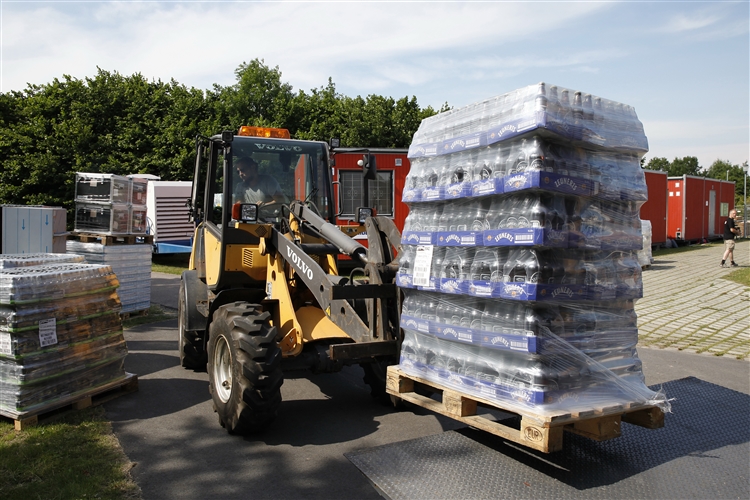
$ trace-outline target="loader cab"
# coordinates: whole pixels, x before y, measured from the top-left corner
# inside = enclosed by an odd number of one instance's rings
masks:
[[[236,227],[237,221],[232,218],[232,208],[235,203],[258,203],[258,223],[279,226],[289,219],[288,203],[294,200],[306,201],[326,220],[333,220],[333,209],[328,146],[322,142],[290,140],[287,130],[243,126],[237,134],[226,132],[198,142],[190,210],[191,217],[200,223],[196,231],[195,245],[190,268],[198,270],[198,275],[214,293],[231,288],[263,288],[265,284],[265,270],[260,267],[250,276],[242,270],[242,259],[261,258],[259,248],[261,236]]]

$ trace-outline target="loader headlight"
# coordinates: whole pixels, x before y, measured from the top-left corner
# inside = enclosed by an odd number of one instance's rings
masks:
[[[357,212],[357,222],[360,224],[364,224],[367,218],[374,216],[374,209],[367,207],[358,207]]]
[[[244,204],[238,202],[233,205],[232,210],[232,218],[235,220],[246,223],[256,223],[258,219],[258,205],[254,204]]]

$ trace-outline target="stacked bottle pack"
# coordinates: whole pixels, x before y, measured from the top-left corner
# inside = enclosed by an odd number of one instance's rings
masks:
[[[145,234],[147,230],[146,208],[147,190],[148,184],[146,180],[136,178],[132,179],[114,174],[90,173],[76,173],[76,198],[75,231],[80,232],[113,235],[136,234]]]
[[[405,332],[400,365],[405,372],[499,403],[510,410],[519,407],[539,413],[577,410],[633,402],[665,405],[665,397],[646,388],[635,348],[638,336],[633,302],[642,296],[641,267],[636,257],[643,244],[639,212],[648,195],[639,159],[647,150],[647,141],[633,108],[581,92],[542,83],[423,120],[410,149],[411,168],[403,194],[411,209],[404,226],[397,283],[406,293],[401,322]]]
[[[409,158],[417,158],[455,152],[489,145],[531,133],[562,140],[571,145],[608,151],[629,152],[643,156],[648,150],[648,143],[641,123],[633,107],[582,92],[552,85],[542,82],[460,108],[453,109],[423,120],[414,136],[409,151]]]
[[[0,413],[13,418],[47,407],[61,400],[82,394],[114,381],[125,378],[123,362],[127,352],[120,319],[120,303],[116,291],[119,282],[109,266],[83,264],[81,256],[69,256],[74,262],[62,263],[60,254],[37,254],[32,257],[20,255],[0,255]],[[25,265],[32,262],[37,265]]]
[[[119,282],[118,292],[122,306],[122,312],[127,313],[149,309],[151,300],[151,262],[152,252],[151,245],[138,243],[125,245],[106,245],[99,243],[87,243],[71,240],[66,243],[68,252],[81,255],[88,264],[103,264],[109,266],[115,273]]]

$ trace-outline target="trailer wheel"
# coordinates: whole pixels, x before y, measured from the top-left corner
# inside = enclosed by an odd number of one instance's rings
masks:
[[[236,302],[221,306],[215,312],[210,328],[208,347],[208,364],[209,388],[220,423],[232,434],[243,434],[262,430],[275,419],[281,400],[280,388],[283,382],[283,374],[280,367],[281,351],[275,340],[277,328],[270,326],[270,314],[263,311],[259,305]]]
[[[398,363],[397,358],[391,356],[375,358],[372,362],[360,364],[364,372],[363,380],[371,388],[371,396],[384,404],[393,406],[397,408],[404,404],[401,399],[391,395],[386,392],[387,367]]]
[[[198,371],[202,371],[206,369],[207,359],[203,339],[202,332],[190,332],[186,331],[187,319],[187,315],[185,282],[181,280],[178,302],[178,340],[180,363],[182,367]]]

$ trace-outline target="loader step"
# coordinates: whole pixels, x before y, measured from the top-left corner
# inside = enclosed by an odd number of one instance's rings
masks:
[[[531,412],[522,414],[503,407],[501,403],[463,394],[447,387],[422,378],[404,373],[398,366],[389,366],[387,372],[386,389],[388,393],[402,400],[452,418],[473,427],[533,449],[547,453],[562,450],[564,430],[598,441],[608,440],[621,436],[621,421],[652,429],[664,426],[664,414],[658,407],[636,404],[627,404],[597,408],[585,412],[538,415]],[[480,406],[507,414],[506,418],[495,420],[476,413]],[[440,402],[415,391],[420,387],[442,395]]]

